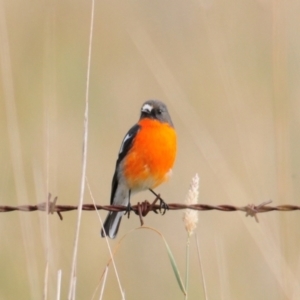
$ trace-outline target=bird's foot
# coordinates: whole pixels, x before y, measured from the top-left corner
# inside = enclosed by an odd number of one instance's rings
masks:
[[[127,213],[129,219],[130,216],[130,212],[133,210],[131,205],[130,202],[129,202],[125,211],[125,215],[124,213],[125,216]]]
[[[152,189],[148,189],[156,196],[156,198],[153,204],[155,204],[159,199],[160,203],[160,207],[159,209],[163,216],[165,214],[168,209],[169,211],[169,207],[168,205],[160,196],[160,194],[156,194]],[[156,213],[158,212],[154,210],[155,214]]]

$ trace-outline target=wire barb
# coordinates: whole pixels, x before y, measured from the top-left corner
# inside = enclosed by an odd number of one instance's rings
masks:
[[[51,202],[52,195],[49,192],[47,201],[46,203],[42,203],[37,205],[37,210],[44,211],[48,212],[48,214],[54,214],[56,212],[61,220],[63,220],[62,214],[61,214],[59,210],[58,211],[56,207],[56,203],[58,199],[57,195]],[[33,211],[35,209],[33,209],[29,211]]]
[[[268,201],[266,201],[257,206],[253,205],[255,204],[250,204],[245,207],[246,215],[246,217],[250,216],[255,218],[256,222],[259,223],[259,220],[257,216],[257,213],[263,212],[267,212],[265,211],[261,211],[264,207],[273,202],[270,200]]]

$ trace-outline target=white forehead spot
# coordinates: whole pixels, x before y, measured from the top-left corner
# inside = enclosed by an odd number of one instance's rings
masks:
[[[153,106],[149,104],[145,104],[142,108],[142,111],[145,112],[151,112],[153,108]]]

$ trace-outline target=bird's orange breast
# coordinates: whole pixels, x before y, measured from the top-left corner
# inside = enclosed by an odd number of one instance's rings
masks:
[[[166,181],[171,173],[175,159],[177,150],[177,141],[175,129],[167,123],[162,123],[156,120],[150,119],[144,119],[139,122],[141,128],[136,136],[132,147],[124,159],[123,166],[123,170],[128,187],[134,190],[141,190],[150,188],[154,188],[163,182]]]

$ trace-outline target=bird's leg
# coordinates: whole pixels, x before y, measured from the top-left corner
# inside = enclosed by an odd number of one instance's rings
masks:
[[[130,201],[131,194],[131,190],[129,188],[128,197],[128,203],[125,213],[125,215],[128,214],[128,219],[130,216],[130,212],[132,209],[132,207]]]
[[[166,210],[170,209],[169,208],[169,207],[165,201],[159,196],[161,195],[156,194],[152,189],[148,189],[157,197],[158,200],[159,198],[160,204],[160,208],[164,209],[163,213],[161,214],[165,214]]]

